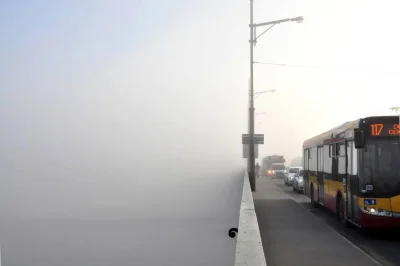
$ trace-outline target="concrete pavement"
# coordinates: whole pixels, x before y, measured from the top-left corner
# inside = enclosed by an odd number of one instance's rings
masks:
[[[316,266],[361,265],[366,266],[381,265],[374,259],[329,227],[276,186],[276,182],[283,182],[283,180],[273,180],[263,177],[258,179],[257,184],[257,191],[253,193],[255,207],[259,225],[265,256],[268,266],[289,266],[298,265]]]
[[[235,266],[266,266],[266,262],[263,248],[262,246],[260,233],[257,219],[254,206],[254,203],[251,190],[247,170],[244,176],[244,180],[242,198],[240,211],[240,215],[238,233],[237,239],[235,261]]]

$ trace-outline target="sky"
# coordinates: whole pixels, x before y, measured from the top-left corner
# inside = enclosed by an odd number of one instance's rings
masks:
[[[151,113],[155,120],[143,122],[150,128],[163,127],[173,135],[179,131],[192,130],[193,138],[201,138],[211,146],[216,143],[227,143],[229,154],[241,152],[240,134],[247,132],[246,111],[249,72],[248,21],[249,1],[218,1],[175,1],[39,1],[35,4],[25,1],[7,1],[2,3],[1,16],[1,63],[2,101],[8,102],[4,115],[18,108],[14,101],[22,105],[40,104],[43,111],[59,104],[58,100],[71,96],[75,100],[61,103],[76,106],[68,112],[80,112],[92,104],[92,115],[111,115],[102,105],[108,105],[114,116],[120,119],[131,110],[135,113],[144,112]],[[265,134],[266,144],[260,148],[260,154],[282,153],[289,157],[296,156],[304,140],[345,121],[375,114],[391,114],[389,107],[399,104],[397,60],[400,56],[398,49],[400,40],[395,35],[396,16],[395,11],[398,4],[394,1],[383,1],[378,4],[373,1],[329,1],[322,3],[315,0],[298,1],[287,0],[278,2],[270,1],[255,1],[255,23],[302,15],[305,19],[304,24],[290,23],[278,25],[260,38],[255,49],[255,61],[274,63],[313,66],[318,68],[299,68],[256,64],[254,78],[255,90],[276,89],[278,93],[261,95],[256,101],[256,112],[267,112],[256,119],[256,132]],[[43,105],[41,92],[50,98]]]
[[[394,33],[396,30],[395,11],[399,4],[394,1],[322,1],[292,1],[286,0],[274,5],[272,1],[255,1],[256,22],[266,21],[302,15],[305,23],[289,23],[278,25],[260,38],[255,49],[255,61],[316,67],[312,68],[285,67],[260,64],[255,64],[255,90],[277,89],[276,93],[262,94],[256,100],[256,112],[266,112],[268,115],[259,115],[256,119],[256,131],[265,134],[265,145],[259,148],[262,155],[271,151],[283,153],[289,158],[301,153],[301,145],[304,140],[350,120],[373,115],[392,115],[390,107],[399,105],[400,90],[398,90],[400,79],[397,63],[400,56],[399,48],[400,41]]]
[[[168,199],[166,192],[179,195],[176,184],[193,188],[188,180],[214,180],[217,176],[236,177],[238,169],[246,165],[242,155],[241,133],[247,133],[247,114],[249,67],[249,1],[240,0],[202,1],[173,0],[125,1],[88,0],[84,1],[14,1],[2,0],[0,5],[0,121],[2,128],[0,135],[0,161],[3,208],[11,208],[14,215],[47,217],[61,205],[65,208],[58,216],[73,211],[80,213],[89,209],[103,211],[104,205],[122,210],[132,201],[140,200],[144,204],[134,210],[144,215],[150,215],[151,206],[159,204],[154,193]],[[377,1],[254,0],[255,23],[298,16],[304,16],[304,23],[287,23],[276,26],[260,38],[254,51],[254,60],[260,62],[307,66],[291,67],[255,64],[254,81],[255,91],[275,89],[276,93],[263,94],[255,100],[256,112],[267,112],[256,116],[256,133],[265,134],[265,145],[259,146],[259,155],[282,154],[289,160],[301,154],[302,141],[344,122],[366,116],[394,114],[388,109],[395,105],[400,106],[400,72],[398,68],[400,40],[397,36],[397,11],[400,5],[395,1]],[[76,190],[76,184],[91,184],[93,188]],[[174,206],[180,204],[180,197],[165,201]],[[111,186],[115,194],[109,191],[111,178],[117,180]],[[28,208],[45,203],[47,208]],[[68,193],[75,193],[76,199],[71,201]],[[44,189],[29,189],[35,185]],[[89,192],[90,200],[84,197]]]

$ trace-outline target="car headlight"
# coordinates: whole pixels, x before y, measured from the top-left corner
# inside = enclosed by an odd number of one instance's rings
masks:
[[[365,206],[360,206],[361,211],[367,214],[378,216],[392,217],[392,212],[390,211],[378,208],[371,207]]]
[[[298,179],[299,183],[303,183],[304,179],[303,181],[303,178],[300,178]]]

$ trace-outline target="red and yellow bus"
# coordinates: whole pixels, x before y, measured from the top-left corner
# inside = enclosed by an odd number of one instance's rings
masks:
[[[304,194],[310,198],[313,206],[319,203],[337,214],[342,224],[346,226],[350,223],[363,228],[400,228],[400,125],[399,116],[380,116],[363,118],[348,122],[333,129],[307,140],[303,143],[304,163]]]

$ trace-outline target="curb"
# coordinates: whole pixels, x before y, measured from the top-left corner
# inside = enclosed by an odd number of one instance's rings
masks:
[[[237,243],[236,245],[235,266],[267,266],[259,229],[257,218],[254,206],[253,196],[251,190],[247,170],[244,176],[243,190],[240,211],[238,234]]]

